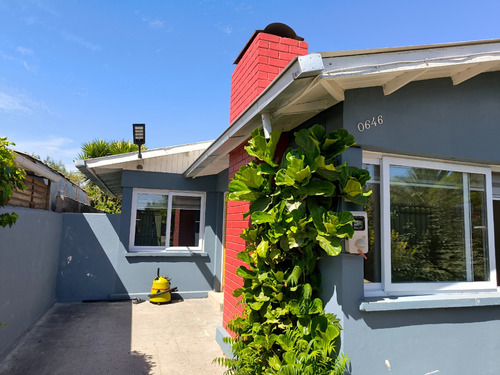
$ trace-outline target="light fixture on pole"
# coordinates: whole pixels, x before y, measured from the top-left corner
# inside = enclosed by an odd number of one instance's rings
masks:
[[[141,150],[141,146],[145,144],[145,124],[133,124],[133,143],[137,145],[139,149],[139,153],[138,157],[142,159]]]

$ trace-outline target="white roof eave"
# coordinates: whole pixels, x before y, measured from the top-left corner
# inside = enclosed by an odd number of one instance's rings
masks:
[[[177,154],[206,149],[214,141],[201,142],[155,149],[147,150],[141,152],[141,160],[138,156],[138,152],[114,155],[91,159],[81,160],[75,160],[75,166],[88,178],[100,188],[108,194],[115,195],[121,195],[121,176],[125,165],[130,162],[135,162],[140,165],[146,160],[156,158],[162,158]]]
[[[320,54],[311,54],[306,56],[296,57],[287,66],[274,80],[253,102],[213,143],[186,171],[183,175],[194,178],[201,175],[204,169],[209,167],[227,155],[227,153],[246,140],[254,129],[262,126],[261,115],[263,113],[276,111],[281,105],[276,103],[276,98],[286,98],[303,88],[308,86],[315,76],[324,69],[321,60]]]
[[[56,183],[60,181],[63,177],[59,174],[53,171],[41,163],[36,162],[29,159],[18,153],[16,153],[15,162],[22,168],[27,171],[33,172],[37,176],[49,179],[51,182]]]
[[[423,46],[393,48],[346,52],[327,52],[319,54],[312,54],[293,59],[285,69],[186,171],[184,175],[192,178],[202,175],[205,169],[220,171],[228,167],[227,157],[224,165],[221,161],[230,151],[249,138],[251,131],[262,126],[262,114],[270,115],[273,128],[283,128],[284,121],[280,121],[280,117],[293,124],[293,116],[303,120],[311,117],[323,110],[344,100],[344,90],[377,86],[382,86],[385,95],[389,95],[412,81],[427,79],[449,77],[455,86],[483,72],[500,70],[500,39],[491,40]],[[316,61],[318,55],[321,60],[321,69],[316,62],[313,69],[307,60],[310,56]]]
[[[182,145],[165,147],[156,149],[146,150],[141,152],[142,159],[148,159],[166,156],[196,150],[205,149],[214,142],[212,141],[204,141],[206,142],[201,142]],[[130,153],[114,155],[91,159],[86,159],[84,164],[91,168],[96,168],[103,167],[112,168],[116,165],[128,162],[140,161],[138,156],[138,152],[130,152]],[[82,165],[81,160],[76,160],[74,163]]]

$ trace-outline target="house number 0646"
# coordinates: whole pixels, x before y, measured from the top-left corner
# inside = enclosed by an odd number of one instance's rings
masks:
[[[359,122],[357,125],[358,132],[362,132],[366,130],[370,130],[372,127],[376,127],[378,125],[382,125],[383,123],[383,115],[378,115],[377,117],[373,116],[371,120],[369,119],[363,122]]]

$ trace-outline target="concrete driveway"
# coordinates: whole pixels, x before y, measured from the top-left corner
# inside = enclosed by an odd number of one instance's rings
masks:
[[[222,324],[222,315],[218,306],[208,298],[185,300],[165,305],[154,305],[148,302],[134,304],[129,302],[56,303],[32,328],[18,343],[11,353],[0,364],[0,374],[11,375],[115,375],[155,374],[168,375],[212,375],[223,374],[224,369],[212,363],[213,358],[224,356],[215,340],[216,327]]]

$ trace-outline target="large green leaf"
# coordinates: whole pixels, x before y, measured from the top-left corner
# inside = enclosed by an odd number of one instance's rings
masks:
[[[261,228],[255,227],[249,227],[251,228],[246,228],[240,235],[241,238],[248,242],[253,243],[256,241],[259,234],[261,232]]]
[[[260,211],[266,211],[272,201],[272,198],[267,196],[263,196],[259,198],[252,202],[251,201],[249,212],[251,215],[253,212]]]
[[[368,204],[368,195],[372,194],[371,193],[371,190],[370,192],[357,195],[353,196],[347,195],[343,195],[343,197],[345,201],[354,203],[358,205],[365,206]]]
[[[261,174],[259,174],[259,171],[255,164],[249,164],[249,165],[241,167],[233,179],[235,179],[244,183],[250,188],[260,189],[265,181]]]
[[[230,372],[252,374],[340,374],[345,365],[345,358],[338,357],[338,337],[341,327],[338,319],[324,312],[323,304],[315,295],[321,286],[321,277],[317,269],[317,261],[324,255],[335,256],[342,251],[341,240],[353,235],[352,214],[348,212],[336,212],[341,200],[358,203],[367,199],[368,193],[362,190],[370,177],[367,171],[344,164],[339,165],[338,156],[347,148],[354,144],[354,138],[342,129],[326,135],[325,128],[320,125],[298,131],[295,140],[296,149],[288,149],[278,167],[273,157],[277,141],[272,137],[268,142],[263,136],[262,131],[255,131],[247,149],[250,154],[260,160],[241,169],[233,178],[234,183],[230,188],[229,197],[250,201],[251,228],[244,230],[241,238],[247,242],[245,249],[238,257],[249,265],[239,267],[236,273],[243,278],[243,286],[234,293],[240,297],[245,309],[242,317],[233,319],[227,326],[236,334],[232,349],[235,356],[231,363]]]
[[[262,164],[259,164],[257,167],[257,173],[261,175],[275,175],[277,171],[278,170],[274,167],[268,164],[264,164],[266,163]]]
[[[241,276],[239,277],[245,278],[252,279],[256,277],[256,273],[253,271],[248,270],[247,268],[243,266],[239,266],[236,271],[236,275]]]
[[[317,235],[316,239],[317,239],[321,248],[330,256],[335,256],[339,255],[342,249],[341,243],[339,239],[335,237],[329,236],[327,236]]]
[[[257,224],[269,223],[274,221],[274,216],[271,214],[266,212],[258,211],[257,211],[253,213],[252,212],[251,217],[252,223]]]
[[[339,129],[327,135],[323,145],[322,150],[328,157],[330,159],[341,154],[348,148],[355,145],[354,137],[348,133],[345,129]]]
[[[276,148],[280,138],[281,132],[279,131],[273,131],[270,135],[269,142],[265,138],[262,129],[255,129],[252,133],[252,137],[245,149],[250,156],[253,156],[262,161],[268,164],[273,167],[275,167],[278,165],[273,160]]]
[[[276,185],[281,185],[292,186],[294,185],[296,181],[294,177],[288,173],[287,174],[287,170],[283,169],[281,169],[277,172],[275,180]]]
[[[295,172],[294,177],[297,183],[298,182],[302,182],[310,177],[311,171],[310,167],[308,166],[307,166],[304,168],[299,170],[293,171]]]
[[[304,186],[300,186],[298,189],[299,194],[303,196],[303,195],[314,196],[314,195],[333,196],[335,193],[335,188],[334,184],[329,181],[321,180],[311,180],[308,184]]]
[[[237,254],[237,258],[243,261],[249,265],[252,265],[253,263],[253,261],[251,257],[248,253],[244,252],[240,252]]]
[[[288,277],[287,279],[287,283],[291,286],[293,286],[297,285],[299,279],[302,273],[302,270],[300,266],[299,265],[295,265],[292,271]]]
[[[261,241],[257,247],[257,248],[256,252],[258,256],[262,258],[266,258],[268,254],[269,246],[269,245],[268,241]]]
[[[325,138],[326,132],[324,127],[320,125],[316,124],[317,125],[313,125],[309,130],[312,136],[319,144],[323,143]]]
[[[308,129],[302,129],[295,133],[295,141],[299,147],[304,153],[306,157],[310,160],[317,157],[320,153],[320,142],[313,137]]]
[[[339,221],[339,223],[344,224],[352,223],[354,220],[354,218],[351,212],[349,211],[339,211],[341,212],[337,212],[336,215]]]
[[[355,196],[363,193],[363,190],[361,185],[360,182],[352,178],[350,178],[345,185],[342,190],[345,194],[352,196]]]
[[[248,189],[245,184],[239,181],[232,181],[229,185],[229,192],[227,196],[227,201],[252,201],[258,199],[260,196],[260,192]]]
[[[315,298],[311,303],[309,307],[309,313],[312,314],[317,314],[322,312],[323,310],[323,304],[320,298]]]

